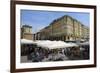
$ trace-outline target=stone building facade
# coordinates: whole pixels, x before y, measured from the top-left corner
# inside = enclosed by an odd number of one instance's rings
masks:
[[[27,25],[23,25],[21,28],[21,39],[24,39],[33,40],[33,35],[32,30],[32,26]]]
[[[80,40],[85,39],[83,40],[89,39],[89,27],[86,26],[82,24],[82,23],[75,19],[69,16],[65,15],[66,16],[62,16],[62,17],[55,20],[48,26],[47,26],[43,29],[42,29],[38,32],[35,34],[33,35],[36,36],[32,38],[36,38],[33,40],[60,40],[67,41]]]

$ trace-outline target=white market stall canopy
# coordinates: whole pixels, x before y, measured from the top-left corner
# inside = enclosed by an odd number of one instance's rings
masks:
[[[32,40],[22,39],[21,40],[21,44],[33,44],[34,42]]]
[[[37,41],[34,43],[38,45],[37,46],[45,48],[51,49],[64,48],[70,47],[79,46],[77,44],[73,43],[66,43],[62,41],[51,41],[47,40],[43,40],[41,41]]]
[[[63,48],[72,47],[79,46],[77,44],[73,43],[67,43],[63,41],[56,41],[44,40],[40,40],[34,41],[25,39],[21,39],[21,44],[35,44],[39,47],[51,49]]]
[[[83,42],[85,43],[81,43],[78,45],[89,45],[89,42]]]

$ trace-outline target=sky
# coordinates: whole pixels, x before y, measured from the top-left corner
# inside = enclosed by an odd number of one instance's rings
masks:
[[[89,21],[90,17],[90,14],[88,13],[84,13],[80,12],[82,13],[76,12],[67,12],[53,11],[41,11],[37,10],[39,11],[35,10],[21,10],[21,25],[26,25],[24,24],[29,25],[31,25],[33,29],[32,28],[33,32],[33,33],[37,32],[41,29],[42,29],[47,26],[54,20],[59,18],[65,15],[68,15],[75,19],[79,21],[83,24],[89,27],[90,23],[90,19]]]

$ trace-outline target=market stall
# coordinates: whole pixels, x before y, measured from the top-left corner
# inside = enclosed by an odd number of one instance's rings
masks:
[[[32,52],[34,49],[33,49],[35,45],[34,46],[34,41],[25,39],[21,39],[21,55],[26,55]]]
[[[71,54],[75,55],[75,54],[78,54],[78,53],[80,49],[79,49],[79,46],[76,44],[75,43],[67,43],[63,41],[49,41],[49,40],[36,41],[35,43],[38,47],[42,47],[42,49],[47,49],[49,51],[50,54],[49,55],[47,54],[50,57],[54,60],[58,59],[58,58],[63,58],[65,56],[65,53],[67,53],[67,50],[70,49],[69,52],[71,52]],[[62,56],[64,56],[62,57]],[[67,55],[67,54],[66,54]],[[67,57],[66,57],[67,58]]]

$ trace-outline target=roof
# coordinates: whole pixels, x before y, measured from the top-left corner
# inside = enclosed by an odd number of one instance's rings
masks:
[[[21,27],[25,27],[32,28],[32,26],[28,25],[24,25]]]

